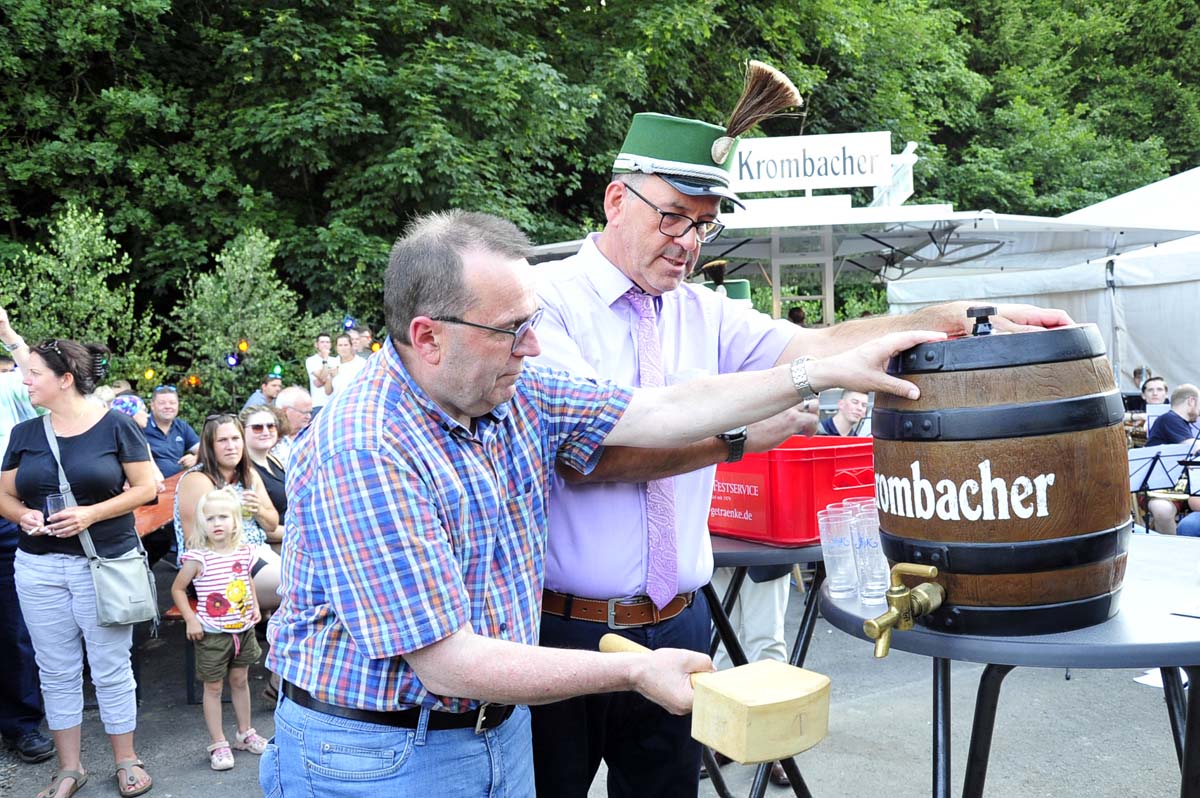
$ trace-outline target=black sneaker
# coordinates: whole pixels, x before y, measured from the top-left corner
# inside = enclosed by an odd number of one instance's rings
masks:
[[[7,748],[16,752],[20,759],[27,763],[39,763],[51,758],[55,753],[55,744],[38,730],[34,729],[24,733],[15,738],[5,738],[4,743]]]

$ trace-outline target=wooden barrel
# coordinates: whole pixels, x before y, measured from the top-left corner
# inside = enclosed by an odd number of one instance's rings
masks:
[[[879,395],[873,417],[876,492],[883,548],[890,560],[938,566],[947,597],[943,608],[920,622],[932,628],[955,633],[1010,635],[1051,633],[1101,623],[1117,612],[1131,529],[1123,408],[1099,332],[1093,324],[1062,329],[965,337],[917,346],[892,359],[888,371],[920,386],[921,398],[916,401]]]

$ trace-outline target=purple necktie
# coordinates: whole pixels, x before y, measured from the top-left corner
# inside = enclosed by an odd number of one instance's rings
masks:
[[[648,541],[647,594],[660,610],[678,594],[675,528],[675,500],[673,480],[668,478],[646,482],[647,516],[649,537]],[[638,315],[637,336],[637,355],[640,386],[644,388],[664,386],[664,378],[654,297],[632,287],[624,296]]]

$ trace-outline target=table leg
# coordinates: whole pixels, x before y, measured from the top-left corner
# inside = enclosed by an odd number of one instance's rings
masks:
[[[706,746],[702,746],[702,758],[709,778],[715,791],[720,798],[733,798],[732,794],[730,793],[721,773],[712,750]]]
[[[734,666],[747,665],[747,659],[743,649],[731,625],[728,615],[717,596],[711,582],[702,587],[702,592],[709,605],[711,616],[721,642],[725,645],[728,654]],[[738,568],[731,583],[730,589],[735,595],[745,577],[745,568]]]
[[[1186,715],[1185,696],[1179,669],[1175,667],[1163,667],[1160,671],[1164,694],[1173,738],[1179,763],[1182,768],[1184,756],[1184,730]]]
[[[819,614],[818,599],[820,587],[825,578],[824,563],[819,562],[815,571],[812,584],[806,595],[802,617],[789,661],[792,665],[803,667],[809,645],[813,635],[817,618]]]
[[[950,711],[951,684],[950,661],[942,658],[933,658],[933,737],[932,741],[933,783],[933,798],[950,798],[950,748],[951,716]]]
[[[780,761],[790,781],[793,793],[798,798],[813,798],[794,759],[790,757]],[[772,763],[763,763],[757,766],[755,777],[752,783],[750,794],[751,798],[763,798],[765,794],[769,776],[769,771]]]
[[[1200,798],[1200,666],[1184,667],[1189,679],[1187,709],[1184,738],[1184,754],[1182,763],[1181,798]]]
[[[981,675],[976,701],[974,718],[967,761],[963,791],[963,798],[982,798],[993,734],[999,694],[1002,682],[1006,676],[1015,666],[988,664]]]

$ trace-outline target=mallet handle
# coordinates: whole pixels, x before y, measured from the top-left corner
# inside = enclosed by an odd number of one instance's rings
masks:
[[[649,649],[625,637],[612,633],[608,633],[601,638],[599,644],[599,651],[606,653],[649,653]]]

